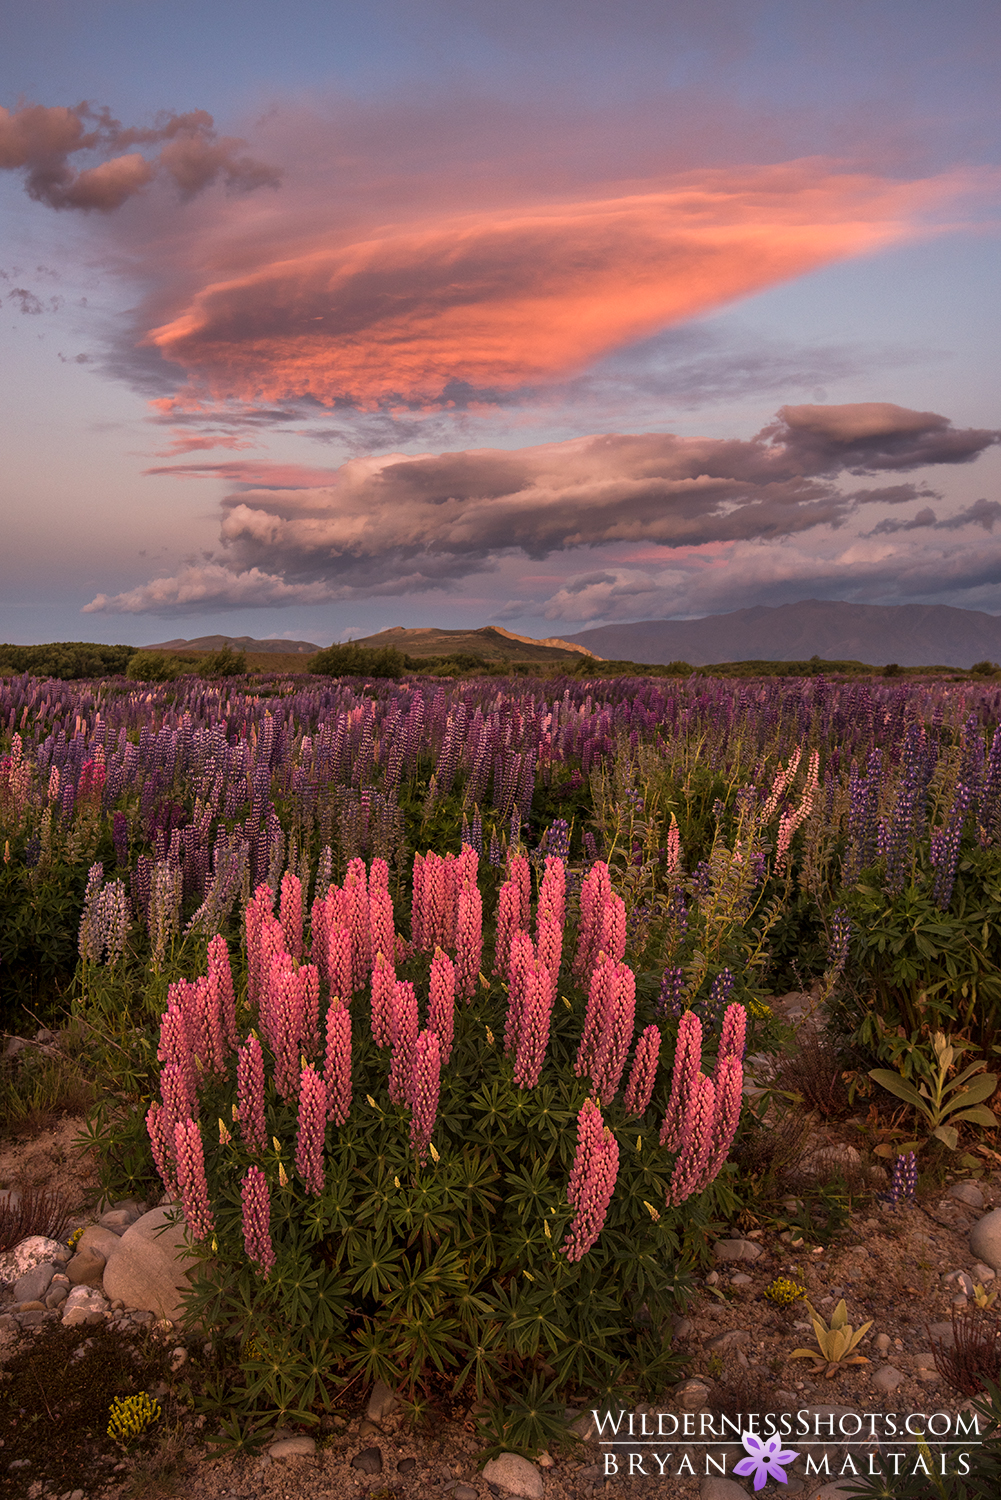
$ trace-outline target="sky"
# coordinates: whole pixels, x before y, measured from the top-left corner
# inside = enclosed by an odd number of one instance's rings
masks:
[[[813,598],[889,604],[935,602],[1001,614],[1001,278],[998,274],[1001,213],[1001,9],[991,0],[608,0],[285,0],[37,0],[7,10],[0,67],[0,517],[0,641],[152,642],[217,633],[333,642],[395,626],[503,627],[530,636],[566,636],[609,622],[702,615]]]

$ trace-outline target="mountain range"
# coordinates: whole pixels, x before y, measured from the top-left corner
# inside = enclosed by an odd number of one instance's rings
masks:
[[[578,632],[567,638],[608,659],[663,664],[681,660],[697,666],[731,661],[804,661],[816,655],[825,660],[854,660],[875,665],[968,667],[981,660],[1001,661],[1001,616],[941,605],[867,605],[834,601],[806,600],[777,606],[760,606],[689,620],[651,620],[601,626]]]

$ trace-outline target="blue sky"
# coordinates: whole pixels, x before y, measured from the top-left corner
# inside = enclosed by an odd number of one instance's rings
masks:
[[[265,4],[41,3],[9,17],[0,69],[0,325],[5,446],[0,638],[149,641],[217,632],[327,641],[392,625],[504,625],[530,635],[568,634],[607,620],[688,616],[809,597],[951,604],[1001,613],[998,225],[1000,12],[994,4],[719,0],[697,4]]]

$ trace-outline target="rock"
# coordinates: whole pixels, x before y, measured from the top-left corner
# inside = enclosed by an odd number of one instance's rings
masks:
[[[889,1335],[883,1332],[876,1336],[875,1342],[875,1346],[877,1353],[884,1358],[887,1354],[891,1345],[891,1339]]]
[[[281,1440],[271,1445],[267,1450],[272,1459],[283,1459],[299,1457],[313,1456],[316,1451],[316,1443],[313,1438],[306,1436],[296,1436]]]
[[[831,1173],[841,1170],[861,1167],[862,1157],[856,1148],[846,1144],[824,1146],[811,1153],[802,1161],[803,1170],[819,1175],[825,1172]]]
[[[19,1326],[15,1318],[9,1314],[2,1314],[0,1317],[0,1338],[6,1339],[15,1336],[19,1330]]]
[[[44,1263],[51,1262],[61,1247],[58,1241],[39,1235],[27,1237],[0,1257],[0,1283],[14,1283],[25,1273]]]
[[[753,1241],[742,1239],[718,1240],[714,1247],[714,1258],[719,1261],[754,1261],[764,1253],[761,1245]]]
[[[33,1311],[46,1311],[45,1303],[39,1299],[23,1300],[16,1308],[17,1312],[21,1313]]]
[[[746,1286],[752,1284],[752,1278],[744,1274],[740,1273],[733,1276],[730,1280],[730,1284],[734,1286]]]
[[[18,1320],[22,1328],[36,1327],[41,1325],[46,1320],[49,1315],[45,1310],[34,1309],[18,1314]]]
[[[95,1250],[86,1249],[75,1254],[67,1265],[67,1274],[71,1283],[75,1285],[87,1285],[96,1286],[100,1284],[105,1269],[106,1261],[104,1255]]]
[[[700,1483],[699,1494],[700,1500],[746,1500],[748,1492],[744,1487],[733,1480],[718,1476],[705,1476]]]
[[[569,1430],[584,1443],[591,1443],[596,1441],[598,1437],[598,1430],[592,1413],[588,1411],[576,1416],[569,1424]]]
[[[407,1474],[413,1471],[417,1465],[417,1460],[413,1457],[407,1457],[400,1460],[397,1465],[397,1472],[401,1474]]]
[[[809,1500],[847,1500],[858,1483],[857,1479],[848,1477],[825,1484],[819,1490],[808,1489]]]
[[[452,1492],[453,1500],[478,1500],[478,1494],[477,1490],[466,1484],[459,1483]]]
[[[751,1336],[750,1331],[740,1328],[728,1330],[706,1341],[703,1347],[708,1352],[716,1351],[745,1344]]]
[[[21,1275],[14,1284],[13,1293],[15,1301],[22,1302],[41,1299],[46,1295],[56,1268],[51,1262],[43,1262]]]
[[[379,1434],[380,1429],[378,1424],[366,1418],[359,1423],[359,1437],[365,1439]]]
[[[98,1227],[108,1230],[119,1236],[140,1216],[135,1210],[127,1209],[112,1209],[101,1215],[98,1221]]]
[[[45,1298],[45,1304],[47,1308],[52,1309],[58,1307],[66,1300],[68,1293],[68,1288],[61,1284],[51,1286]]]
[[[695,1411],[700,1409],[704,1406],[709,1394],[707,1386],[699,1379],[692,1377],[683,1381],[674,1388],[673,1395],[675,1400],[682,1409]]]
[[[502,1453],[495,1459],[488,1462],[483,1469],[483,1477],[486,1482],[498,1486],[501,1490],[522,1500],[541,1500],[544,1493],[543,1478],[537,1467],[522,1456],[510,1453]]]
[[[952,1348],[954,1341],[952,1322],[936,1322],[929,1325],[928,1331],[931,1338],[946,1348]],[[931,1355],[928,1360],[931,1362]]]
[[[89,1225],[84,1230],[75,1247],[77,1254],[86,1250],[97,1252],[107,1260],[118,1247],[120,1236],[108,1228],[97,1225]]]
[[[883,1365],[873,1377],[873,1384],[876,1389],[888,1393],[896,1389],[905,1378],[901,1371],[890,1365]]]
[[[167,1205],[149,1211],[134,1222],[117,1242],[104,1270],[104,1291],[111,1300],[121,1300],[129,1307],[150,1312],[158,1318],[179,1322],[184,1319],[180,1293],[189,1286],[189,1273],[197,1261],[188,1248],[183,1218],[172,1223],[177,1208]]]
[[[672,1339],[677,1340],[683,1340],[689,1337],[693,1331],[694,1325],[690,1318],[682,1316],[673,1325],[671,1332]]]
[[[997,1272],[1001,1269],[1001,1209],[996,1209],[989,1212],[979,1219],[970,1232],[969,1241],[971,1252],[977,1259],[983,1261]]]
[[[366,1416],[369,1421],[376,1423],[380,1423],[393,1412],[398,1403],[398,1395],[384,1382],[377,1379],[371,1391],[366,1410]]]
[[[177,1374],[186,1363],[188,1358],[187,1350],[183,1346],[179,1346],[172,1349],[169,1359],[169,1367],[171,1374]]]
[[[963,1181],[952,1184],[948,1190],[948,1196],[976,1210],[984,1210],[984,1201],[982,1191],[976,1183],[969,1181]]]
[[[979,1261],[973,1264],[971,1271],[975,1281],[979,1283],[985,1283],[995,1278],[996,1272],[990,1267]]]
[[[351,1467],[357,1469],[366,1474],[373,1475],[381,1473],[383,1468],[381,1449],[377,1447],[371,1447],[359,1452],[351,1461]]]

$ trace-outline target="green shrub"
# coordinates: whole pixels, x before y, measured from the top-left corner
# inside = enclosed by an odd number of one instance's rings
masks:
[[[53,677],[64,680],[77,680],[123,674],[136,651],[135,647],[120,645],[107,646],[99,643],[77,642],[62,642],[31,646],[0,645],[0,670],[21,673],[28,672],[41,677]]]
[[[177,658],[160,651],[152,650],[139,650],[130,659],[125,674],[129,680],[158,683],[173,681],[181,674],[182,664]]]
[[[393,647],[367,648],[351,643],[333,645],[316,653],[310,658],[308,671],[316,675],[335,676],[364,676],[388,679],[400,679],[407,669],[406,660],[403,654]]]

